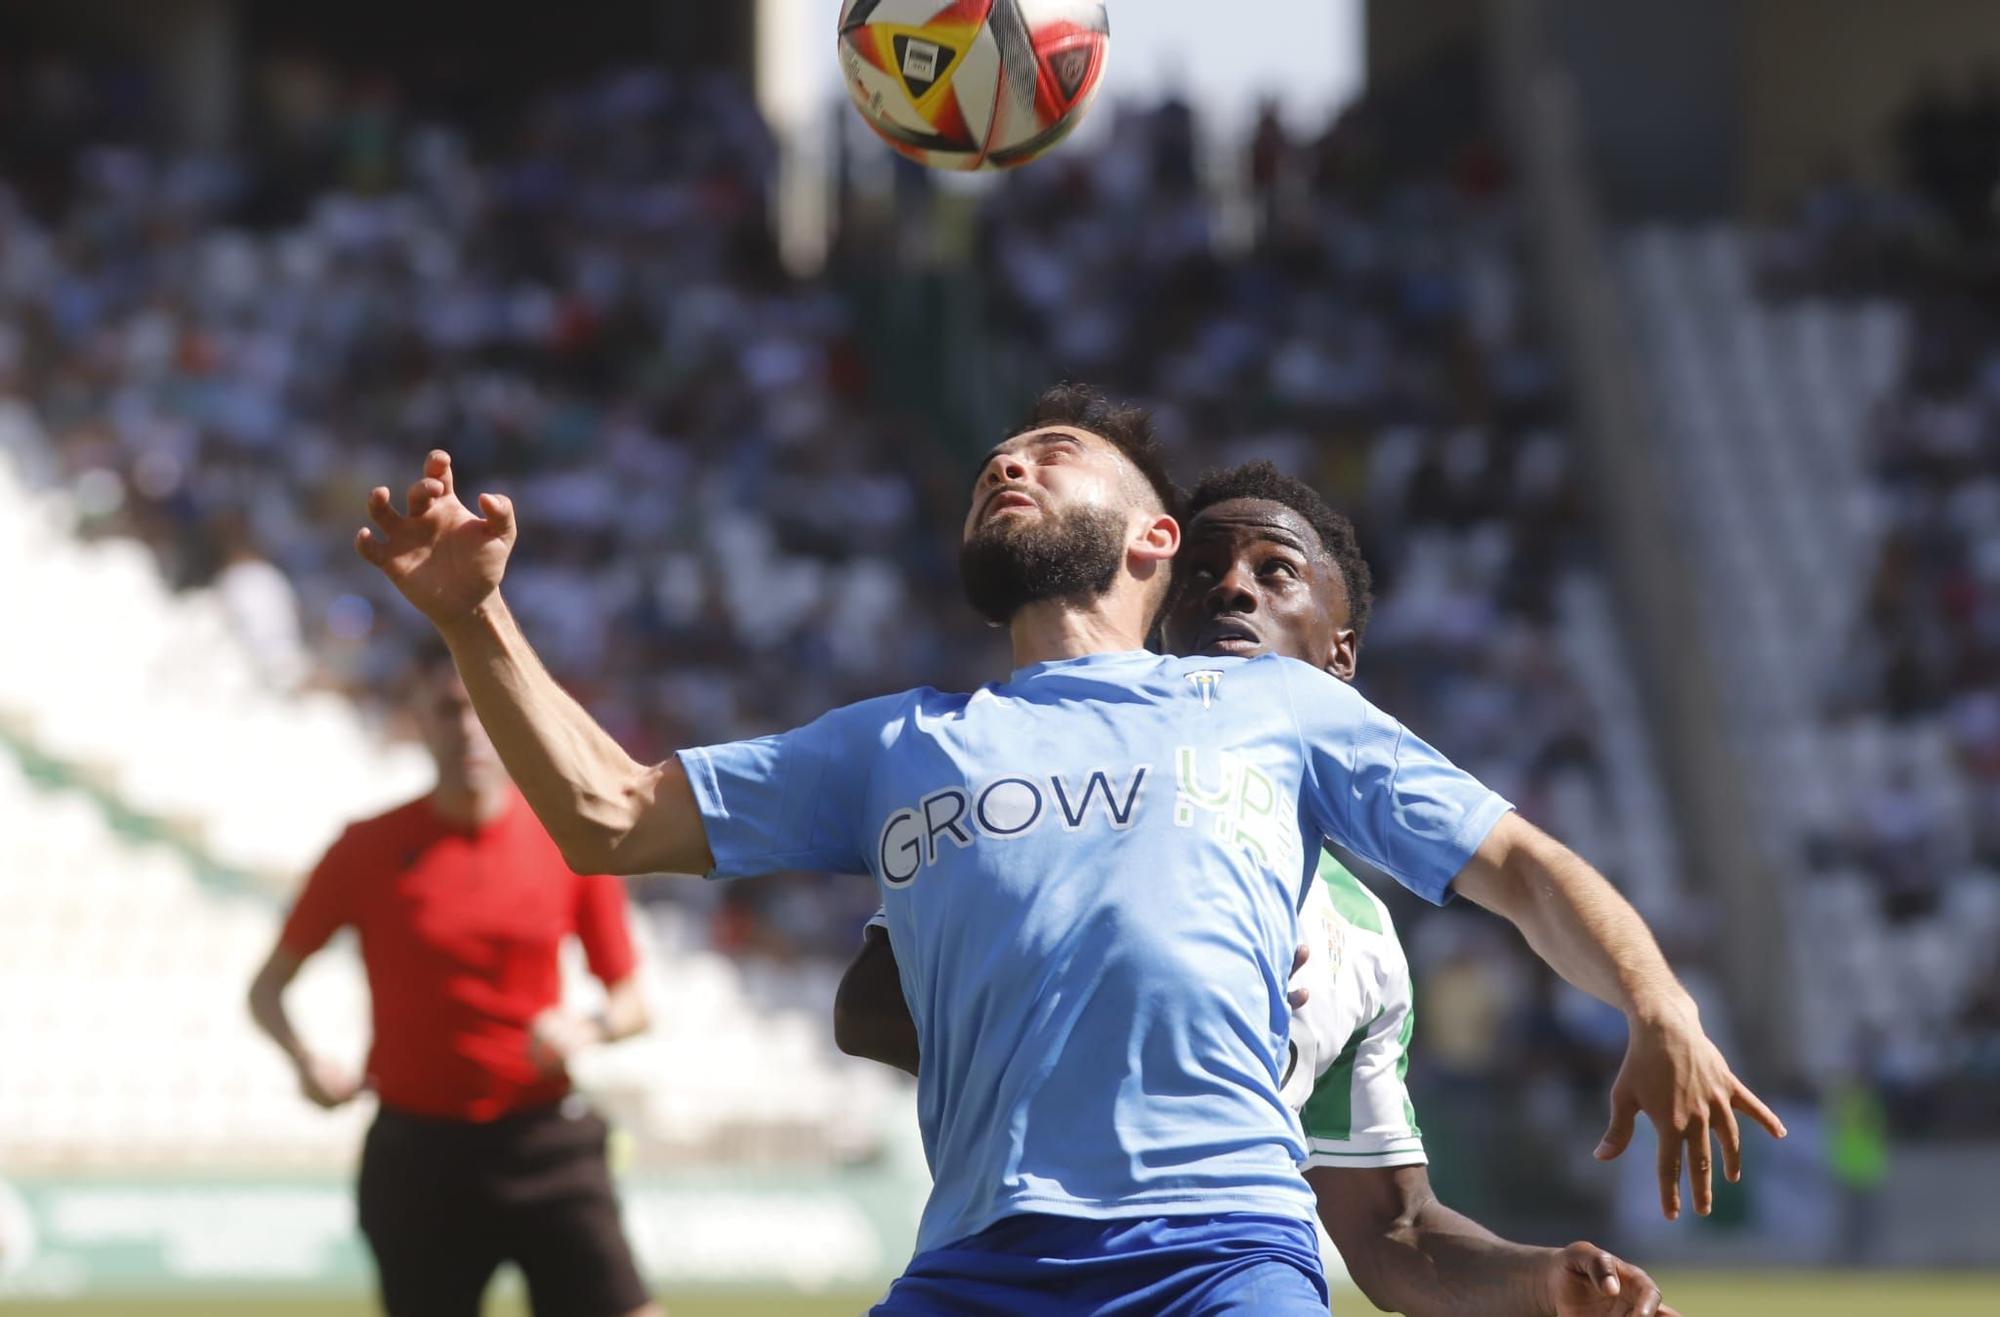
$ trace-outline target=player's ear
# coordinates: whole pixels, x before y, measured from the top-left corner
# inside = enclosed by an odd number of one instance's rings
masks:
[[[1358,664],[1358,637],[1351,628],[1341,628],[1336,632],[1331,657],[1326,667],[1327,671],[1341,681],[1350,683],[1354,680]]]
[[[1176,555],[1180,546],[1181,532],[1177,519],[1163,513],[1152,516],[1140,525],[1138,533],[1130,546],[1130,552],[1139,559],[1150,562],[1168,562]]]

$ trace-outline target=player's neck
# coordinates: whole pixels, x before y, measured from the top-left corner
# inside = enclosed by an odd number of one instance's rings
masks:
[[[510,793],[506,785],[484,786],[441,782],[431,795],[432,809],[445,821],[460,827],[478,827],[490,822],[504,812],[508,805]]]
[[[1059,600],[1048,600],[1025,606],[1013,618],[1009,627],[1015,668],[1096,654],[1128,651],[1144,648],[1147,627],[1137,607],[1107,597],[1082,606]]]

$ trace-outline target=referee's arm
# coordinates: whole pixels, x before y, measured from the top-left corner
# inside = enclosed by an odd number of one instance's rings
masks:
[[[252,1020],[282,1050],[294,1066],[302,1094],[317,1106],[329,1110],[338,1108],[359,1095],[365,1085],[361,1077],[311,1050],[297,1034],[285,1005],[284,994],[305,961],[281,944],[275,947],[253,980],[247,999]]]

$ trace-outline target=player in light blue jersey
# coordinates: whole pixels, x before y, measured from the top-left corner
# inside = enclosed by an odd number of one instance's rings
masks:
[[[1328,838],[1436,901],[1463,874],[1536,858],[1506,838],[1508,806],[1331,675],[1285,658],[1163,658],[1143,650],[1180,544],[1172,493],[1142,427],[1096,402],[1072,422],[1037,416],[985,460],[967,517],[961,567],[971,601],[1010,632],[1013,675],[967,695],[920,689],[847,707],[793,732],[637,764],[551,680],[498,593],[517,530],[509,502],[482,495],[477,515],[456,499],[448,456],[432,453],[402,512],[378,489],[356,547],[441,629],[496,748],[568,860],[579,870],[743,875],[788,867],[870,871],[878,881],[925,1058],[919,1109],[935,1180],[912,1263],[879,1310],[888,1313],[1298,1314],[1325,1311],[1298,1126],[1278,1094],[1298,905]]]
[[[1387,909],[1329,854],[1300,914],[1311,957],[1293,973],[1291,1035],[1281,1096],[1301,1117],[1308,1153],[1303,1176],[1317,1198],[1320,1219],[1363,1293],[1380,1309],[1426,1317],[1674,1317],[1644,1270],[1584,1241],[1559,1250],[1511,1243],[1441,1203],[1431,1189],[1416,1114],[1404,1084],[1414,1017],[1409,969]],[[1259,462],[1204,478],[1187,507],[1186,543],[1176,561],[1176,588],[1162,630],[1173,653],[1217,655],[1248,643],[1252,654],[1277,653],[1352,680],[1371,606],[1371,577],[1350,524],[1301,482]],[[841,983],[835,1006],[835,1037],[845,1051],[920,1075],[922,1055],[884,916],[877,916]]]

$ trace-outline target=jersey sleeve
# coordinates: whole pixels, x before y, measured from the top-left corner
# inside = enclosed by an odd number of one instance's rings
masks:
[[[1306,764],[1306,806],[1322,833],[1433,904],[1443,904],[1451,882],[1512,805],[1336,678],[1300,663],[1280,661],[1299,730]]]
[[[861,819],[871,768],[898,702],[893,696],[844,707],[792,731],[755,739],[679,752],[701,812],[715,866],[711,878],[738,878],[789,869],[812,869],[854,873],[868,872]]]
[[[877,910],[864,925],[864,935],[868,929],[880,929],[886,933],[888,926],[887,922],[886,907]]]
[[[351,827],[335,841],[309,875],[284,923],[279,936],[279,945],[293,957],[303,960],[320,950],[340,928],[354,920],[352,905],[355,885],[364,873],[359,854],[362,843]]]
[[[638,966],[630,930],[627,893],[622,881],[612,875],[590,875],[577,878],[574,929],[584,948],[589,969],[605,986],[615,985],[629,978]]]
[[[1325,1167],[1376,1168],[1426,1164],[1427,1158],[1406,1085],[1410,1043],[1415,1020],[1409,972],[1399,953],[1382,968],[1378,1011],[1370,1022],[1356,1030],[1331,1065],[1321,1072],[1300,1114],[1308,1154],[1304,1168]]]

